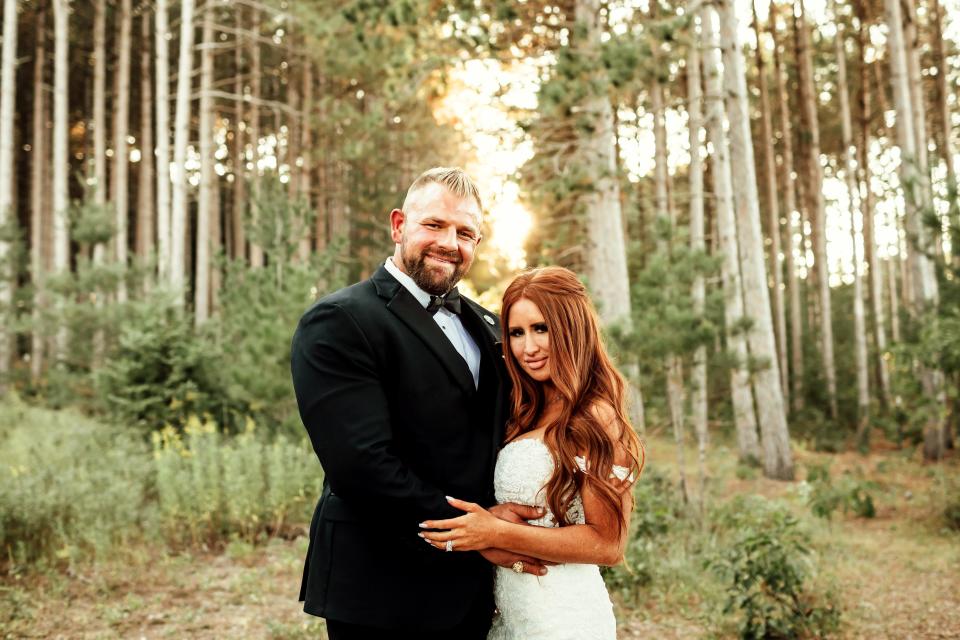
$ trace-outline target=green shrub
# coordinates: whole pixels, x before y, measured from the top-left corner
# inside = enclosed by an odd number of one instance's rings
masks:
[[[209,420],[188,419],[183,432],[170,427],[156,434],[152,449],[133,429],[93,421],[71,411],[49,411],[14,401],[0,403],[0,570],[15,571],[43,562],[70,562],[110,551],[131,540],[150,540],[178,545],[217,544],[236,536],[251,543],[272,535],[285,534],[309,521],[309,507],[318,494],[323,472],[305,438],[295,439],[258,433],[251,423],[239,436],[226,435]]]
[[[636,594],[637,589],[652,584],[660,552],[659,545],[683,517],[684,506],[675,483],[666,474],[648,466],[634,487],[635,507],[631,517],[631,533],[625,551],[623,564],[604,569],[604,578],[609,588],[627,596]]]
[[[812,592],[808,584],[811,572],[809,539],[798,527],[798,522],[786,509],[759,498],[747,499],[739,497],[725,506],[716,522],[731,533],[728,543],[718,557],[708,564],[727,582],[727,597],[723,613],[738,616],[739,636],[745,639],[823,637],[836,630],[839,623],[839,613],[826,598]]]
[[[873,518],[876,514],[872,493],[877,488],[876,484],[853,476],[846,472],[836,484],[832,482],[828,465],[809,465],[807,475],[808,491],[807,500],[813,514],[818,517],[829,520],[837,509],[841,509],[845,514],[852,512],[858,517]]]
[[[193,417],[182,434],[169,427],[154,435],[154,457],[157,474],[157,494],[165,535],[174,544],[214,542],[238,533],[242,539],[253,541],[272,534],[281,533],[286,523],[305,523],[314,497],[319,494],[319,484],[322,479],[321,469],[305,440],[294,443],[279,435],[270,442],[256,436],[252,420],[242,434],[229,439],[222,436],[212,421],[202,422]]]
[[[16,566],[54,558],[69,561],[89,553],[100,553],[136,534],[142,527],[145,495],[151,471],[146,445],[132,433],[102,425],[69,411],[55,413],[29,407],[15,401],[0,405],[0,475],[0,546],[4,561]]]
[[[195,330],[189,317],[177,308],[159,304],[147,307],[121,329],[116,348],[111,351],[109,360],[96,374],[97,386],[109,415],[116,423],[135,426],[144,434],[167,425],[182,429],[192,415],[214,415],[219,424],[233,426],[243,412],[243,403],[232,399],[228,392],[227,365],[226,359],[208,333]]]

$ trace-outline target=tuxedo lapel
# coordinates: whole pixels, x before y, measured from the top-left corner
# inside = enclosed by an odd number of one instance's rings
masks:
[[[409,291],[393,278],[382,266],[371,279],[374,283],[380,296],[389,300],[386,306],[393,313],[416,334],[442,363],[456,382],[466,391],[471,393],[475,391],[473,377],[465,360],[457,351],[429,313],[425,310]]]
[[[496,318],[466,299],[461,317],[463,323],[480,348],[482,352],[480,382],[481,389],[490,394],[485,396],[485,401],[493,402],[492,455],[492,465],[496,462],[496,454],[499,450],[505,437],[506,407],[503,390],[508,381],[503,361],[502,343],[499,339],[500,328]]]

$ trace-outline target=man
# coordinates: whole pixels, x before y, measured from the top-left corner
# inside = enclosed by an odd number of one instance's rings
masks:
[[[511,566],[520,560],[525,571],[538,574],[546,570],[540,561],[493,549],[478,553],[447,553],[424,543],[418,536],[420,521],[459,515],[446,501],[447,494],[485,505],[495,505],[491,480],[509,406],[497,317],[459,294],[454,286],[469,269],[481,236],[482,208],[477,188],[461,169],[434,168],[419,176],[409,189],[402,207],[389,213],[395,253],[370,279],[322,298],[303,315],[292,343],[292,374],[300,414],[325,472],[322,494],[313,518],[300,598],[307,613],[325,617],[330,640],[365,638],[485,638],[492,616],[492,564]],[[502,505],[491,508],[500,517],[517,521],[540,516],[530,507]]]

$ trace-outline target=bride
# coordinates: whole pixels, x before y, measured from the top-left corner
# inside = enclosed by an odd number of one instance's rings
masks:
[[[521,503],[544,508],[546,515],[525,525],[503,521],[476,504],[448,497],[451,505],[467,513],[460,518],[424,521],[421,537],[437,548],[460,551],[500,548],[555,564],[542,577],[524,573],[520,561],[511,568],[496,567],[495,597],[499,613],[487,638],[494,640],[577,639],[615,640],[616,630],[612,606],[597,565],[612,565],[622,561],[633,503],[630,488],[644,466],[644,449],[625,416],[625,382],[613,365],[602,342],[597,315],[582,284],[571,271],[556,266],[525,271],[510,284],[503,297],[502,314],[506,327],[505,358],[513,384],[512,413],[505,443],[497,460],[494,483],[497,501]]]

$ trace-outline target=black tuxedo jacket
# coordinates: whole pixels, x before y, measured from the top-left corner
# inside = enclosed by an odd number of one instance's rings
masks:
[[[493,470],[507,414],[507,377],[501,353],[499,318],[465,298],[461,320],[482,353],[478,389],[468,367],[429,313],[383,266],[368,280],[330,294],[311,307],[301,319],[292,343],[292,374],[299,411],[325,473],[322,494],[313,517],[300,597],[307,613],[349,623],[388,628],[447,628],[455,626],[481,597],[492,600],[492,566],[477,553],[438,551],[417,536],[419,521],[462,515],[445,501],[447,495],[486,505],[493,504]]]

